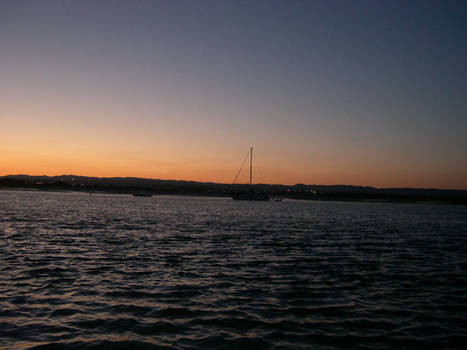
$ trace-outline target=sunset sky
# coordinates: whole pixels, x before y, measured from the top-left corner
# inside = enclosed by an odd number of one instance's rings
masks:
[[[232,1],[42,1],[0,0],[0,174],[122,176],[224,182],[232,182],[251,145],[255,151],[255,182],[293,184],[342,184],[384,187],[430,187],[467,189],[467,50],[466,1]],[[245,171],[239,182],[247,182],[249,175]]]

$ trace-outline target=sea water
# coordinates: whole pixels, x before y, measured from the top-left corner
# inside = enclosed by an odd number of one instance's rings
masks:
[[[126,195],[13,191],[0,191],[0,349],[351,349],[460,349],[467,341],[467,207],[447,205],[300,201],[264,202],[234,201],[230,199],[175,196],[134,197]]]

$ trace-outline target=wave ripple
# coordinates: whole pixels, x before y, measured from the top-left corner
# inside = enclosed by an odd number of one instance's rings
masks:
[[[246,203],[213,198],[167,197],[136,198],[131,196],[0,191],[0,349],[279,349],[459,349],[466,343],[467,311],[467,219],[464,206],[283,201],[266,203]]]

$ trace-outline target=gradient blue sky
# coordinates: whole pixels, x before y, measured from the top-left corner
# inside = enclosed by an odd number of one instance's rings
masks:
[[[0,0],[0,175],[23,173],[56,175],[68,173],[97,176],[125,176],[231,182],[250,146],[255,147],[255,181],[269,183],[348,184],[384,187],[416,187],[467,188],[466,10],[467,2],[463,1],[12,1]],[[240,182],[248,181],[245,173]]]

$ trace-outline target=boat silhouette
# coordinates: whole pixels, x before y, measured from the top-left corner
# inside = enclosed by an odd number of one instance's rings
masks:
[[[151,193],[139,192],[131,194],[136,197],[151,197],[152,195]]]
[[[252,166],[253,158],[253,149],[251,146],[249,154],[249,187],[248,191],[242,192],[238,192],[232,193],[232,199],[236,200],[259,201],[269,201],[270,198],[268,193],[261,191],[257,191],[253,189],[252,178],[253,180],[253,170]],[[243,167],[243,163],[234,181],[235,182],[240,172]]]

